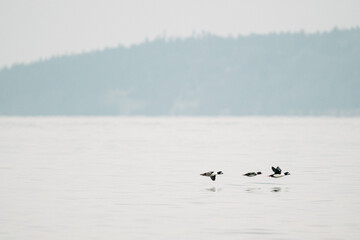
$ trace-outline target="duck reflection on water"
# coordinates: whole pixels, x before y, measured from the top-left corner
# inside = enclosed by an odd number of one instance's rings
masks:
[[[205,190],[213,192],[218,192],[222,190],[222,188],[211,187],[213,188],[208,188]]]
[[[281,188],[279,187],[273,187],[271,191],[272,192],[280,192],[281,190]]]

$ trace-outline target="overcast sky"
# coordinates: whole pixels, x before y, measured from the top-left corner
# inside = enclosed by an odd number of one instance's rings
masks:
[[[195,32],[207,31],[222,36],[257,33],[296,31],[304,30],[305,32],[328,31],[335,27],[342,28],[349,28],[360,26],[360,0],[354,0],[141,0],[7,0],[0,0],[0,67],[9,66],[15,63],[32,61],[57,55],[76,53],[115,46],[119,44],[128,46],[132,44],[142,42],[145,38],[152,39],[158,36],[177,37],[185,37],[191,35]]]

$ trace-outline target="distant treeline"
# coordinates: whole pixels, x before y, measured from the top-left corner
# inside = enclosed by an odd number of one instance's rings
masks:
[[[237,116],[246,115],[360,115],[360,28],[349,30],[334,30],[330,32],[313,34],[297,33],[241,36],[236,38],[223,38],[211,35],[195,38],[166,40],[160,39],[127,48],[122,47],[78,55],[58,57],[27,65],[18,65],[0,71],[0,115],[173,115],[206,116],[229,115]]]

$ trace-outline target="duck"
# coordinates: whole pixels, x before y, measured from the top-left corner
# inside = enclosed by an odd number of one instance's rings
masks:
[[[289,172],[285,172],[284,174],[281,173],[282,171],[279,166],[276,168],[272,167],[272,169],[274,173],[268,176],[274,178],[278,178],[283,177],[287,175],[291,175],[290,174]]]
[[[224,173],[221,171],[216,172],[212,171],[208,171],[210,172],[206,172],[199,175],[203,176],[207,176],[210,177],[212,181],[215,181],[216,180],[216,176],[218,175],[222,175]]]
[[[243,174],[243,176],[252,177],[262,174],[262,172],[250,172]]]

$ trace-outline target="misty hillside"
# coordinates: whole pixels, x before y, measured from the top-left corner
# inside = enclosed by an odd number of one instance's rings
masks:
[[[335,30],[329,33],[309,34],[300,33],[290,34],[251,35],[246,37],[224,38],[208,35],[201,38],[178,39],[165,41],[160,39],[128,48],[122,47],[79,55],[59,57],[27,65],[18,65],[0,71],[0,115],[198,115],[360,115],[360,28],[351,30]]]

